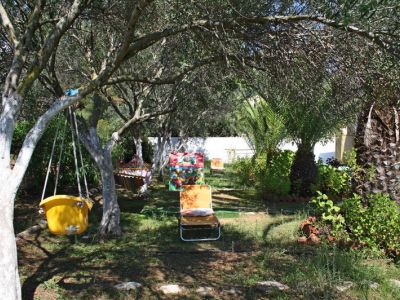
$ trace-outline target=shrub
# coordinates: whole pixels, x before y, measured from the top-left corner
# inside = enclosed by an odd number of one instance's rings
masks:
[[[318,191],[316,197],[312,198],[311,203],[314,207],[315,213],[323,222],[328,223],[331,227],[333,235],[334,234],[341,230],[345,221],[341,213],[341,209],[339,206],[335,205],[333,201],[328,198],[328,196]]]
[[[253,159],[249,158],[241,158],[235,161],[234,161],[232,165],[232,169],[235,171],[237,176],[236,179],[239,184],[247,186],[251,186],[255,184],[255,169],[253,165]]]
[[[351,177],[349,173],[346,169],[340,169],[333,166],[332,165],[318,164],[318,174],[319,172],[318,180],[317,189],[326,194],[333,196],[339,196],[349,194],[351,191],[351,183],[350,181]]]
[[[243,185],[250,186],[254,186],[265,192],[277,195],[287,195],[290,190],[290,182],[289,175],[294,156],[294,152],[287,150],[276,153],[268,164],[266,155],[260,155],[254,158],[243,158],[236,161],[232,165],[234,170],[237,174],[238,182]]]
[[[341,166],[342,166],[341,162],[337,159],[333,157],[330,158],[329,157],[326,161],[326,164],[329,165],[330,165],[337,168]]]
[[[383,249],[390,251],[400,251],[400,220],[399,205],[385,194],[373,194],[368,197],[367,201],[368,205],[364,205],[360,196],[355,195],[351,198],[344,200],[342,204],[342,211],[345,218],[345,222],[351,239],[369,247]]]
[[[338,238],[350,239],[356,245],[363,246],[375,251],[384,249],[389,254],[400,255],[400,206],[386,195],[382,194],[371,194],[363,203],[363,198],[355,193],[352,197],[344,200],[340,206],[335,205],[333,201],[329,199],[327,195],[318,192],[318,196],[313,198],[311,202],[315,208],[315,214],[320,217],[323,224],[328,224],[331,229],[331,233]]]
[[[263,191],[277,195],[288,195],[290,191],[291,185],[289,176],[294,157],[294,152],[287,150],[280,152],[273,157],[271,162],[266,169],[261,183],[261,188]]]
[[[42,138],[38,143],[34,153],[34,158],[30,162],[21,187],[25,191],[37,190],[39,186],[43,186],[50,157],[53,141],[55,136],[58,123],[64,124],[64,117],[60,116],[59,118],[51,121]],[[69,125],[67,125],[65,136],[63,156],[62,159],[60,176],[58,185],[60,189],[64,186],[76,186],[75,168],[72,147],[71,134]],[[12,152],[15,158],[18,153],[25,137],[32,125],[27,121],[20,121],[16,123],[15,132],[13,138],[13,145]],[[97,184],[99,177],[97,168],[93,166],[91,157],[82,144],[81,146],[86,175],[89,184]],[[58,140],[53,158],[52,173],[49,178],[49,184],[47,188],[48,192],[52,190],[54,182],[54,171],[59,157],[60,145],[61,141]],[[62,127],[61,125],[59,134],[62,135]],[[81,167],[80,172],[84,173]]]

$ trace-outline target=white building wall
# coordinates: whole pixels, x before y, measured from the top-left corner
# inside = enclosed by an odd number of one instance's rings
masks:
[[[185,146],[185,151],[190,152],[200,152],[205,154],[206,159],[217,158],[221,158],[226,163],[232,162],[235,159],[243,157],[251,157],[254,153],[254,152],[243,137],[208,137],[206,138],[194,137],[189,139]],[[325,162],[327,158],[335,157],[335,142],[334,140],[327,143],[319,143],[314,147],[314,152],[316,160],[321,159]],[[297,146],[293,143],[284,143],[278,147],[283,150],[297,151]],[[174,137],[172,139],[173,146],[178,143],[178,138]],[[156,138],[150,138],[150,142],[156,145]]]

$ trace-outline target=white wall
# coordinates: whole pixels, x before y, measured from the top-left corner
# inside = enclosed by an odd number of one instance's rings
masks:
[[[200,152],[205,153],[206,159],[217,158],[222,158],[224,162],[231,162],[233,159],[241,157],[251,157],[254,153],[254,149],[253,151],[244,138],[240,137],[210,137],[204,138],[194,137],[189,139],[189,140],[185,146],[185,151],[192,152]],[[314,149],[316,160],[321,159],[325,161],[328,158],[335,157],[335,141],[332,141],[325,144],[318,143]],[[283,150],[289,150],[296,151],[298,147],[293,143],[284,143],[278,147]],[[174,137],[172,139],[173,146],[178,143],[178,138]],[[156,145],[156,138],[150,138],[150,142]]]

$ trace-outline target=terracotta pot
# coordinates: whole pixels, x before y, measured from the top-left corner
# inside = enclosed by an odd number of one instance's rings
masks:
[[[320,238],[316,235],[312,233],[308,238],[307,241],[308,244],[319,244],[320,242]]]
[[[297,239],[297,241],[298,243],[302,244],[306,244],[307,242],[307,238],[304,236],[300,237]]]

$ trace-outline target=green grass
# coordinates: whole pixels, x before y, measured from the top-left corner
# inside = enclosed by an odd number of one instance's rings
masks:
[[[389,260],[366,258],[363,253],[341,250],[330,245],[306,246],[297,244],[299,223],[307,216],[307,207],[303,204],[263,202],[254,189],[236,190],[213,190],[214,208],[223,225],[221,240],[210,242],[186,243],[179,240],[176,215],[179,207],[179,192],[168,192],[165,185],[154,183],[146,197],[141,197],[120,189],[119,198],[123,237],[98,243],[93,239],[101,216],[101,207],[95,206],[90,217],[91,224],[87,232],[89,238],[78,237],[74,238],[52,236],[46,231],[19,245],[19,257],[24,299],[164,299],[156,289],[159,284],[178,283],[189,289],[185,299],[203,299],[194,292],[198,286],[214,286],[216,299],[315,299],[400,299],[400,290],[390,286],[389,279],[400,279],[400,268]],[[276,280],[289,286],[290,290],[286,292],[275,292],[271,295],[266,296],[256,291],[253,286],[257,281]],[[145,285],[138,291],[117,292],[112,286],[123,281],[136,281]],[[349,291],[338,292],[335,287],[345,281],[351,281],[355,284]],[[223,290],[238,286],[243,293],[239,296],[232,296]],[[379,288],[374,290],[368,285],[373,282],[379,283]],[[215,182],[223,183],[218,173],[207,179],[218,177]]]

